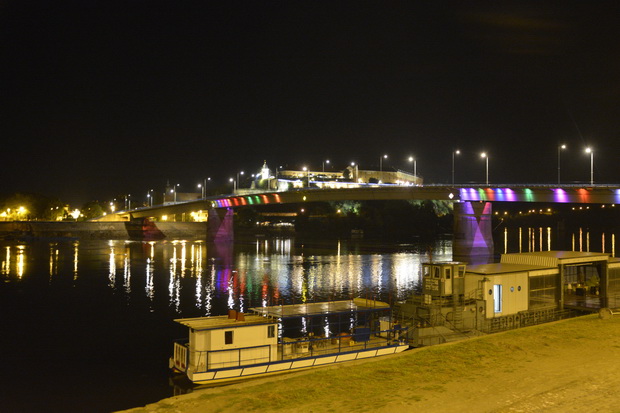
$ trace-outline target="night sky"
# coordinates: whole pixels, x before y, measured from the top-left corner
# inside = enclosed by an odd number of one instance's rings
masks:
[[[67,202],[106,201],[126,192],[141,200],[150,188],[162,192],[167,181],[180,184],[180,192],[190,191],[207,176],[222,186],[239,171],[254,172],[266,161],[271,166],[319,169],[326,158],[339,170],[355,160],[362,169],[378,168],[380,155],[389,154],[383,167],[412,168],[407,159],[411,154],[417,158],[417,170],[427,183],[450,183],[453,148],[463,151],[456,161],[456,182],[485,182],[485,165],[479,152],[488,150],[490,183],[557,183],[557,147],[562,142],[569,146],[561,155],[563,182],[590,182],[590,157],[583,152],[588,144],[594,148],[595,182],[620,183],[620,2],[592,1],[473,2],[417,1],[246,1],[56,1],[0,0],[0,135],[2,139],[1,192],[28,191],[59,197]]]

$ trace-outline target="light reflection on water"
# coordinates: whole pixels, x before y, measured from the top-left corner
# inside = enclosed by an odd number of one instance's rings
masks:
[[[527,227],[509,228],[505,227],[502,231],[501,237],[496,242],[495,248],[496,252],[505,253],[559,250],[567,249],[572,251],[589,252],[603,252],[615,257],[616,253],[616,233],[612,232],[602,232],[592,231],[582,228],[564,235],[563,238],[568,238],[558,240],[557,230],[551,227]]]
[[[105,285],[117,294],[123,294],[126,304],[144,305],[151,312],[162,306],[162,299],[178,314],[209,315],[224,313],[230,308],[246,312],[248,307],[366,296],[390,301],[406,299],[419,279],[421,261],[429,259],[425,253],[418,253],[416,247],[394,248],[386,252],[376,253],[371,250],[359,252],[348,242],[339,241],[320,249],[295,244],[293,239],[259,239],[251,245],[213,244],[202,241],[185,241],[133,242],[123,241],[89,242],[87,249],[79,242],[71,243],[71,250],[59,243],[49,243],[47,258],[50,281],[64,274],[66,263],[70,260],[73,284],[80,283],[83,277],[92,278],[79,260],[101,260],[100,265],[107,267]],[[26,263],[30,260],[40,260],[27,243],[5,247],[2,263],[2,273],[6,281],[16,281],[24,277],[32,276]],[[432,259],[449,260],[452,252],[450,241],[440,241],[435,246]]]

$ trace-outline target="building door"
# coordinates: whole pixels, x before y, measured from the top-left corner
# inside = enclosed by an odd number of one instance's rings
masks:
[[[502,311],[502,286],[501,284],[497,284],[493,286],[494,306],[494,312],[497,313],[501,313]]]

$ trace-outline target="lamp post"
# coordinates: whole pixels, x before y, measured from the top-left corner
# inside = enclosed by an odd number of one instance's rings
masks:
[[[383,159],[387,159],[388,157],[388,155],[387,154],[380,157],[380,172],[382,172],[382,167]]]
[[[409,162],[412,162],[413,164],[413,170],[414,180],[414,184],[416,183],[417,171],[417,160],[412,156],[409,157]]]
[[[489,158],[486,152],[482,152],[481,155],[482,158],[485,158],[486,164],[486,185],[490,184],[489,183],[489,171],[488,160]]]
[[[460,155],[460,150],[454,150],[452,153],[452,185],[456,184],[455,183],[455,155]]]
[[[309,176],[309,169],[305,166],[301,169],[303,169],[303,171],[307,173],[307,187],[311,186],[310,185]]]
[[[236,191],[236,182],[234,178],[229,178],[229,182],[232,182],[233,184],[233,193],[237,192]]]
[[[563,145],[558,146],[558,158],[557,162],[558,168],[558,184],[559,186],[561,181],[560,176],[560,158],[561,150],[567,149],[565,144],[561,144]]]
[[[239,177],[240,175],[244,175],[244,171],[241,171],[237,173],[237,177],[236,184],[238,190],[240,186],[239,181]]]
[[[594,184],[593,173],[593,151],[591,147],[587,147],[585,150],[585,152],[590,154],[590,184],[592,185]]]
[[[204,198],[206,197],[206,191],[207,181],[211,179],[212,178],[205,178],[203,182],[198,184],[197,187],[201,189],[201,193],[203,199]]]
[[[153,205],[153,197],[152,192],[153,194],[153,189],[152,189],[147,192],[147,202],[150,207],[154,206]]]
[[[324,160],[322,164],[323,168],[323,174],[325,171],[325,164],[328,164],[329,166],[330,161],[328,160]]]

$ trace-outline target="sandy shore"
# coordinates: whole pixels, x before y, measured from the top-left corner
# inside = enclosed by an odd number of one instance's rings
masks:
[[[620,412],[620,314],[606,320],[589,316],[487,336],[450,344],[411,350],[398,355],[284,375],[216,388],[200,390],[127,411],[132,413],[155,412],[237,412],[241,411],[274,412],[335,412],[339,411],[376,412],[415,411],[426,412]]]

